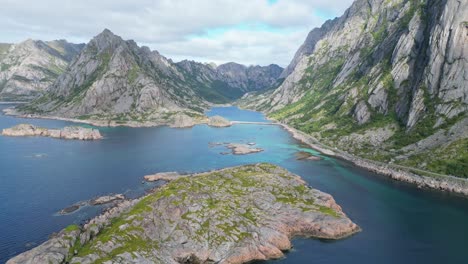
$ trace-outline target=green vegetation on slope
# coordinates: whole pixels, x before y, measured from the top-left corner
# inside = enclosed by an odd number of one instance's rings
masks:
[[[154,250],[158,250],[165,241],[147,237],[152,232],[143,229],[151,227],[153,219],[158,219],[155,228],[161,228],[168,225],[173,227],[172,232],[184,232],[190,239],[203,243],[208,243],[211,248],[216,248],[226,242],[238,242],[251,237],[251,233],[247,232],[250,226],[256,226],[260,225],[259,221],[265,221],[265,213],[260,205],[258,208],[254,200],[258,200],[252,191],[264,192],[265,197],[272,195],[275,202],[290,206],[306,212],[317,212],[336,218],[342,216],[341,212],[336,211],[315,200],[312,191],[286,171],[274,165],[268,164],[258,164],[231,168],[195,176],[182,177],[167,184],[142,199],[126,213],[112,220],[111,224],[105,228],[90,242],[84,245],[75,246],[73,250],[77,251],[76,257],[83,257],[93,254],[97,254],[98,258],[94,263],[101,263],[113,259],[121,253],[138,251],[138,254],[150,254]],[[103,245],[115,245],[111,251],[102,251]],[[172,215],[176,212],[180,212],[181,216]],[[197,206],[193,207],[194,198]],[[66,229],[74,230],[73,226]],[[170,235],[167,240],[171,239]]]
[[[342,51],[349,50],[348,46],[336,47],[332,51],[327,40],[319,41],[317,50],[309,57],[309,65],[300,81],[294,86],[295,98],[301,95],[300,99],[269,114],[270,118],[286,122],[293,127],[314,136],[325,144],[351,153],[364,158],[385,162],[395,162],[403,165],[411,163],[415,167],[443,174],[465,177],[463,170],[465,164],[463,148],[455,148],[442,144],[442,149],[449,148],[455,155],[448,160],[432,158],[432,149],[406,160],[393,159],[397,157],[404,157],[404,148],[425,139],[439,131],[447,133],[449,128],[466,117],[465,113],[449,118],[436,114],[436,106],[440,103],[438,99],[431,96],[428,88],[421,84],[417,86],[413,84],[414,80],[399,80],[400,88],[396,89],[392,74],[392,63],[393,49],[389,48],[391,43],[396,43],[398,34],[406,34],[411,19],[417,14],[423,23],[427,23],[427,12],[425,1],[417,0],[409,0],[409,7],[397,21],[388,20],[388,9],[370,17],[363,29],[362,38],[365,42],[358,51],[360,62],[343,80],[338,80],[338,74],[350,69],[343,69],[343,63],[351,54],[340,55]],[[410,105],[416,94],[423,95],[423,108],[414,125],[408,126]],[[357,123],[355,113],[358,103],[365,106],[370,118],[362,124]],[[383,87],[383,95],[380,89],[379,100],[386,102],[375,107],[370,104],[370,98],[378,86]],[[378,130],[382,133],[382,142],[377,144],[362,140]],[[267,110],[272,106],[264,103],[256,109]],[[390,8],[397,8],[404,3],[396,3]],[[438,120],[445,120],[441,125],[436,125]],[[422,161],[423,157],[429,161]],[[453,102],[454,105],[462,102]]]

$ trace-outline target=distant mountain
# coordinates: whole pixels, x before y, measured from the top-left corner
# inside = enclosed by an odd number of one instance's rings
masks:
[[[47,41],[33,40],[27,40],[18,44],[0,44],[0,100],[29,100],[37,96],[53,83],[60,74],[64,72],[67,66],[74,56],[78,54],[84,46],[84,44],[75,44],[69,43],[64,40]]]
[[[285,80],[278,89],[259,94],[250,93],[241,100],[242,105],[267,112],[271,117],[291,125],[318,138],[324,143],[366,158],[405,165],[457,176],[468,177],[468,70],[468,2],[452,0],[442,1],[416,0],[357,0],[341,17],[328,21],[320,28],[312,30],[290,64],[281,75]]]
[[[270,88],[275,82],[282,70],[279,66],[271,65],[266,67],[254,66],[249,67],[232,63],[215,67],[211,65],[187,61],[175,63],[147,47],[140,47],[132,40],[125,40],[106,29],[90,41],[72,61],[67,69],[50,85],[45,95],[20,108],[22,112],[49,116],[98,120],[108,120],[126,123],[132,122],[137,123],[166,124],[174,121],[177,114],[184,114],[184,121],[188,116],[201,118],[204,110],[212,103],[225,103],[241,96],[247,91]]]
[[[264,90],[278,87],[280,82],[279,77],[283,70],[280,66],[273,64],[266,66],[247,66],[232,62],[215,66],[192,61],[184,60],[176,64],[181,68],[182,72],[188,76],[192,76],[194,89],[202,96],[209,101],[217,103],[225,103],[239,98],[247,92]]]

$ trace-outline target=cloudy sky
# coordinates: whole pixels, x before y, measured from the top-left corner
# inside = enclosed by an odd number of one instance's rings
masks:
[[[311,29],[321,25],[325,20],[340,16],[353,0],[178,0],[5,0],[0,0],[0,16],[2,21],[0,25],[0,42],[15,43],[29,38],[46,40],[63,39],[78,43],[86,42],[106,28],[126,39],[133,39],[141,45],[145,45],[176,61],[187,59],[199,61],[221,63],[231,61],[247,64],[267,65],[273,63],[286,66]]]

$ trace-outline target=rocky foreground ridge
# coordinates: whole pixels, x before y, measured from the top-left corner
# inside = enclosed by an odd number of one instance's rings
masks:
[[[117,263],[245,263],[254,260],[262,260],[283,257],[283,251],[291,248],[291,238],[295,236],[306,236],[330,239],[340,239],[359,231],[359,227],[346,216],[330,195],[308,187],[302,179],[277,166],[269,164],[256,164],[237,167],[175,179],[152,193],[137,200],[125,201],[101,215],[93,219],[82,227],[72,225],[66,228],[53,238],[39,246],[8,261],[8,264],[21,263],[102,263],[107,261]]]
[[[307,133],[326,145],[349,152],[360,157],[387,163],[394,163],[437,173],[467,178],[468,174],[468,71],[468,2],[453,0],[436,1],[422,0],[356,0],[341,17],[325,22],[321,27],[312,30],[292,61],[280,76],[285,79],[281,86],[273,91],[245,96],[240,105],[266,112],[272,118]]]
[[[62,129],[50,129],[38,127],[30,124],[20,124],[11,128],[7,128],[2,130],[2,136],[14,136],[18,137],[23,136],[39,136],[56,138],[63,139],[89,140],[94,140],[103,139],[99,131],[100,130],[95,129],[79,127],[80,126],[65,127]]]

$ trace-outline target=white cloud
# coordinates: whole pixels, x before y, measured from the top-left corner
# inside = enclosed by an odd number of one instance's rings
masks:
[[[285,67],[310,30],[324,22],[324,18],[331,15],[340,16],[353,0],[280,0],[270,5],[267,0],[249,0],[245,1],[233,0],[138,0],[130,1],[118,0],[0,0],[2,23],[0,23],[0,42],[18,42],[28,38],[50,40],[48,39],[65,38],[74,42],[86,42],[105,28],[108,28],[125,39],[133,39],[138,43],[147,45],[168,57],[178,60],[188,58],[204,61],[214,61],[219,62],[234,61],[247,64],[262,64],[277,63]],[[207,34],[214,29],[217,34]],[[250,25],[264,25],[259,27]]]

